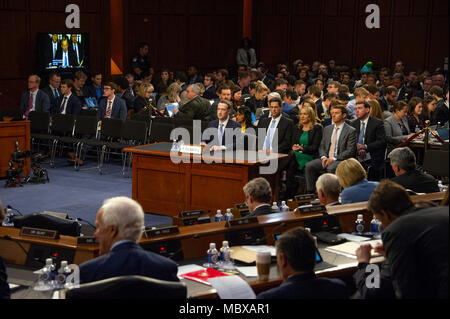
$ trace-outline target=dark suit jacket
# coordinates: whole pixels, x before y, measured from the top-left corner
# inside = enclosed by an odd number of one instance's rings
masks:
[[[82,106],[79,99],[76,95],[72,93],[69,98],[67,102],[66,110],[66,114],[79,115],[81,110]],[[63,110],[63,106],[62,104],[64,97],[62,94],[58,99],[56,104],[56,108],[52,114],[60,114]]]
[[[386,136],[384,124],[382,120],[369,116],[364,136],[364,144],[367,145],[367,152],[369,152],[371,157],[371,165],[380,168],[384,163],[386,148]],[[351,125],[356,131],[357,139],[359,138],[361,122],[358,118],[351,123]]]
[[[388,102],[385,97],[386,96],[383,96],[379,98],[378,101],[383,112],[384,111],[389,111],[390,106]]]
[[[216,89],[214,85],[213,85],[208,88],[208,90],[207,88],[203,94],[203,98],[210,100],[217,99],[218,97],[216,93]]]
[[[76,52],[73,47],[73,44],[71,40],[69,43],[69,49],[68,47],[69,55],[73,55],[73,59],[74,63],[73,66],[85,65],[84,61],[83,60],[85,59],[85,55],[83,47],[80,43],[77,43],[78,49],[80,65],[78,62]]]
[[[236,150],[236,140],[237,142],[236,136],[233,136],[233,141],[226,141],[226,131],[232,131],[227,134],[233,133],[232,132],[237,128],[241,128],[240,124],[234,121],[229,118],[227,124],[223,133],[222,139],[219,144],[213,144],[215,145],[222,146],[226,146],[227,148],[231,147]],[[204,142],[208,144],[208,143],[212,142],[214,138],[218,139],[218,131],[217,131],[219,127],[219,119],[212,121],[208,123],[207,129],[209,128],[213,128],[214,130],[214,136],[208,140],[204,140]],[[239,129],[239,133],[241,133]]]
[[[74,54],[73,50],[70,50],[70,43],[69,45],[68,53],[69,65],[70,67],[74,67],[78,65],[78,63],[75,55]],[[56,59],[61,60],[62,60],[63,56],[63,51],[61,47],[60,47],[57,52],[56,55]],[[63,63],[60,64],[63,65]]]
[[[125,242],[115,247],[108,253],[86,262],[80,265],[80,282],[85,283],[92,282],[118,276],[139,275],[161,280],[172,281],[179,281],[177,274],[177,264],[173,261],[149,251],[146,251],[134,242]]]
[[[93,84],[89,84],[91,85],[86,86],[85,93],[86,93],[86,97],[93,97],[97,99],[98,101],[103,95],[103,89],[104,85],[102,84],[100,88],[101,92],[101,95],[99,99],[97,96],[96,88]]]
[[[211,105],[209,101],[199,96],[197,96],[182,106],[179,111],[175,116],[175,118],[187,120],[195,120],[210,121],[210,113]]]
[[[439,192],[439,190],[436,179],[432,176],[428,174],[422,172],[418,170],[413,170],[400,175],[393,178],[390,180],[405,187],[403,188],[409,189],[417,193],[426,193]]]
[[[443,99],[438,102],[436,110],[436,124],[438,121],[442,125],[449,121],[449,107],[443,103],[445,102]]]
[[[404,100],[406,100],[408,102],[412,96],[411,97],[411,92],[405,85],[401,87],[398,94],[397,101]]]
[[[322,138],[323,133],[323,129],[321,125],[315,125],[312,130],[308,131],[308,143],[309,144],[304,147],[303,153],[311,155],[315,157],[319,156],[318,155],[318,151]],[[296,126],[295,125],[293,132],[293,134],[292,145],[296,144],[300,144],[299,143],[300,138],[303,133],[303,131]]]
[[[60,89],[57,89],[59,95],[56,99],[53,90],[49,87],[51,86],[47,86],[42,89],[49,97],[51,107],[50,108],[52,114],[54,114],[54,110],[56,110],[57,109],[56,104],[57,106],[57,101],[59,97],[60,95],[61,97],[61,93]]]
[[[3,258],[0,257],[0,299],[9,299],[10,297],[10,292],[9,283],[8,285],[7,280],[6,267]]]
[[[272,209],[272,208],[268,203],[267,205],[261,206],[254,210],[252,214],[249,215],[251,216],[255,216],[264,215],[268,214],[275,213]]]
[[[317,278],[315,274],[311,272],[312,273],[307,273],[295,275],[288,278],[279,286],[263,292],[257,295],[257,299],[347,299],[350,297],[349,290],[344,282],[339,279],[321,278]]]
[[[292,147],[292,137],[294,126],[293,121],[286,116],[282,115],[280,119],[276,128],[278,132],[278,148],[277,153],[288,154]],[[261,117],[258,122],[258,129],[263,127],[266,131],[266,136],[273,117]],[[272,147],[274,147],[275,137],[272,141]],[[262,143],[257,143],[263,146],[264,141],[263,139]]]
[[[35,103],[35,111],[40,112],[50,112],[51,104],[50,105],[50,100],[47,94],[43,91],[39,89],[36,96]],[[25,113],[28,108],[28,104],[30,96],[30,91],[26,91],[28,92],[23,93],[21,97],[20,108],[22,114],[26,114]]]
[[[111,118],[118,119],[125,121],[127,117],[127,109],[126,104],[124,100],[117,96],[116,96],[112,105]],[[106,113],[107,103],[107,99],[102,99],[99,104],[99,105],[97,113],[97,118],[100,122],[103,119]]]
[[[342,161],[351,157],[355,157],[356,153],[356,149],[357,139],[356,130],[345,122],[343,127],[337,143],[338,147],[337,160]],[[331,140],[334,127],[334,125],[330,125],[324,128],[321,143],[319,149],[319,157],[324,156],[328,158],[330,148],[331,144]]]
[[[315,102],[316,104],[317,111],[317,115],[321,120],[324,116],[323,117],[324,109],[322,103],[323,102],[321,98],[320,98]]]
[[[449,295],[449,222],[449,212],[448,207],[436,207],[418,208],[414,207],[404,213],[385,228],[382,233],[383,245],[390,267],[397,298],[412,299],[448,299]]]

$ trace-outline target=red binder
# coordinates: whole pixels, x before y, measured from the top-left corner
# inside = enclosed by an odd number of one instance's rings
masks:
[[[205,269],[188,273],[181,275],[181,277],[195,281],[204,284],[211,286],[211,285],[208,281],[209,278],[213,278],[217,277],[228,276],[228,274],[222,272],[212,268],[207,268]]]

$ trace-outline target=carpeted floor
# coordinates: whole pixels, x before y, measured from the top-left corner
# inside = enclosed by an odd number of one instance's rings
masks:
[[[0,180],[0,199],[5,207],[9,205],[17,209],[24,215],[36,212],[48,211],[66,213],[72,218],[81,218],[94,224],[96,214],[104,199],[117,196],[126,196],[131,197],[132,188],[131,177],[126,178],[122,177],[122,168],[120,162],[104,165],[103,175],[98,174],[96,159],[85,162],[79,171],[75,171],[65,158],[56,158],[55,168],[50,168],[48,164],[41,165],[47,170],[50,182],[45,184],[26,184],[22,187],[5,188],[6,179]],[[172,223],[172,218],[167,216],[152,214],[145,214],[145,226],[153,226]]]

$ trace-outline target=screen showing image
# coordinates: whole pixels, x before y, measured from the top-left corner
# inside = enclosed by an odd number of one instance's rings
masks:
[[[88,68],[88,35],[84,33],[39,33],[37,41],[38,49],[38,56],[39,66],[41,70],[48,70],[65,69],[69,70],[78,69],[83,69]]]

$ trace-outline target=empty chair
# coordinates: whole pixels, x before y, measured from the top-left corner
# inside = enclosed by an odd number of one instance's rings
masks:
[[[430,174],[434,176],[441,177],[449,177],[449,151],[433,150],[429,150],[425,152],[424,158],[423,169]]]
[[[74,135],[73,134],[75,119],[73,115],[67,114],[57,114],[52,117],[52,121],[51,130],[53,142],[52,146],[50,162],[50,167],[54,167],[55,156],[58,145],[61,140],[61,138],[66,137]],[[63,142],[61,145],[61,153],[63,148],[64,144]]]
[[[185,299],[187,296],[187,288],[185,283],[159,280],[143,276],[119,276],[81,285],[77,288],[68,289],[65,293],[66,299]]]
[[[38,150],[39,152],[40,141],[44,140],[48,141],[52,139],[52,135],[50,133],[50,126],[49,128],[50,120],[50,114],[46,112],[41,112],[31,111],[28,118],[30,121],[31,144],[32,148],[36,143],[38,146]]]
[[[170,134],[174,127],[173,119],[169,118],[157,117],[152,120],[150,135],[149,138],[149,143],[168,142],[170,142]]]

